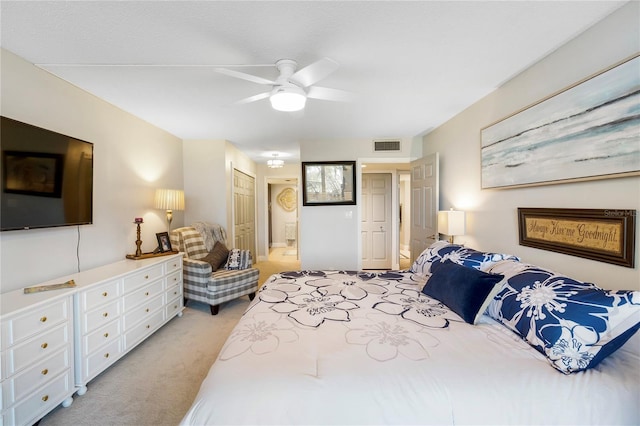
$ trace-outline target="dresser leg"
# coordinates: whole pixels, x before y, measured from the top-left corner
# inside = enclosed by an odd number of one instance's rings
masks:
[[[85,386],[81,386],[76,392],[78,396],[80,396],[84,395],[87,391],[87,387]]]
[[[65,408],[67,408],[72,405],[73,399],[71,396],[63,400],[63,401],[61,405]]]

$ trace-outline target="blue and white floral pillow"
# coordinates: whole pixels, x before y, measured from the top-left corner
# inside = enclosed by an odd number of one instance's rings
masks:
[[[532,265],[520,264],[510,265],[506,262],[490,270],[494,273],[505,272],[508,277],[501,290],[490,304],[488,310],[489,315],[518,334],[533,347],[546,356],[553,367],[566,374],[585,370],[593,367],[624,344],[640,327],[640,291],[606,291],[593,284],[578,281]]]
[[[447,260],[449,260],[460,265],[469,267],[483,271],[485,271],[498,262],[505,260],[520,260],[515,256],[507,254],[483,252],[461,246],[462,245],[451,244],[445,241],[437,241],[421,253],[412,266],[411,272],[424,275],[429,273],[433,273],[435,269]]]
[[[460,245],[454,245],[446,241],[441,240],[433,243],[418,256],[411,267],[411,272],[422,275],[430,274],[431,263],[435,260],[440,260],[441,258],[439,251],[446,247],[455,250],[462,248]]]

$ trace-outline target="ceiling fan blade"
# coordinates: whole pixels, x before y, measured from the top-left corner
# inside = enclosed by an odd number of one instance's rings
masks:
[[[325,57],[299,70],[289,78],[303,87],[307,87],[321,80],[336,70],[339,66],[338,62]]]
[[[232,105],[241,105],[257,101],[269,97],[271,92],[265,92],[246,98],[242,99],[233,103]]]
[[[232,70],[225,68],[215,68],[214,71],[223,74],[233,77],[250,81],[256,83],[266,85],[272,85],[276,82],[261,77],[241,72]]]
[[[333,101],[348,102],[353,101],[355,97],[353,93],[337,89],[328,88],[324,87],[313,86],[308,90],[307,97],[309,98],[325,100]]]

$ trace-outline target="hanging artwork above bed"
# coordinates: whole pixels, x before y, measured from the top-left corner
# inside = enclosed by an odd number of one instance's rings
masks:
[[[640,103],[640,56],[631,58],[497,122],[481,130],[481,175],[482,189],[538,185],[580,180],[610,178],[640,174],[640,115],[637,108]]]

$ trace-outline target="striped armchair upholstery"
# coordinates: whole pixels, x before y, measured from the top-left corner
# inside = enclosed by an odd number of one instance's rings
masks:
[[[254,268],[235,270],[219,269],[213,272],[210,264],[202,260],[209,252],[206,246],[204,237],[193,227],[182,227],[171,231],[170,239],[173,249],[184,253],[183,266],[183,276],[185,303],[189,300],[194,300],[210,304],[212,316],[217,314],[221,303],[246,295],[248,295],[252,301],[258,288],[259,270]],[[216,234],[225,236],[224,230],[220,227],[221,232]],[[220,225],[208,225],[215,228]]]

